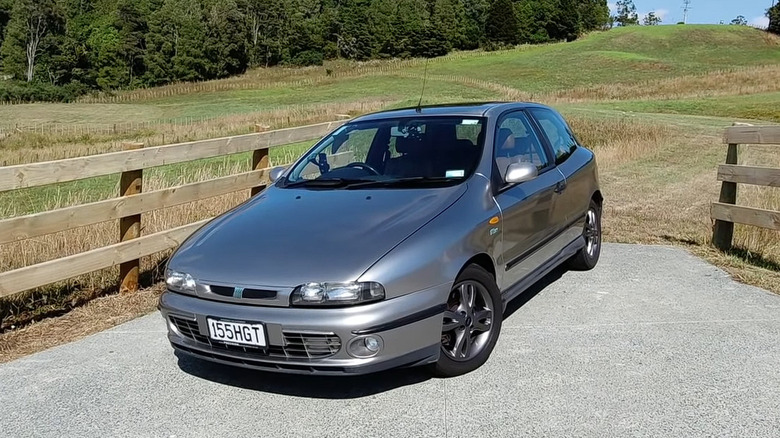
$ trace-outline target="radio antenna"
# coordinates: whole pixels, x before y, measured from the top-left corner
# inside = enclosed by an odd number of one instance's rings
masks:
[[[427,73],[429,58],[426,58],[425,68],[424,71],[424,75],[421,94],[416,110],[417,113],[421,113],[422,109],[422,107],[421,106],[425,90],[426,83],[427,79]]]

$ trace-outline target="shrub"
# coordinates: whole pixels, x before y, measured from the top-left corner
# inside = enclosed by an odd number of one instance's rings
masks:
[[[73,101],[81,95],[87,92],[87,87],[79,83],[70,83],[63,86],[56,86],[49,83],[40,82],[28,83],[21,81],[9,80],[7,81],[0,81],[0,101],[5,102],[30,102],[45,101],[68,102]]]
[[[324,60],[324,56],[321,52],[313,50],[306,50],[299,53],[292,58],[289,62],[290,65],[297,66],[302,66],[323,65]]]

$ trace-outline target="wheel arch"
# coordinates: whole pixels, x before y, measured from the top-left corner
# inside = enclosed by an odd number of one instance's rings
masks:
[[[598,206],[602,208],[604,199],[602,194],[600,190],[596,190],[592,196],[591,199],[595,201],[598,205]]]
[[[459,272],[458,271],[458,276],[470,265],[474,264],[479,266],[486,270],[496,281],[496,271],[495,264],[492,258],[488,254],[484,253],[480,253],[471,257],[461,268]]]

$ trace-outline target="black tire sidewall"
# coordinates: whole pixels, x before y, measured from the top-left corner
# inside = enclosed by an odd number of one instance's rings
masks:
[[[486,289],[491,297],[493,309],[492,328],[488,342],[479,354],[467,361],[457,361],[452,359],[442,350],[438,361],[434,367],[435,373],[442,377],[452,377],[465,374],[478,368],[486,362],[493,350],[498,339],[500,333],[503,320],[503,303],[500,292],[492,275],[479,265],[472,264],[466,267],[458,276],[453,286],[453,289],[461,283],[465,281],[476,281],[483,285]]]

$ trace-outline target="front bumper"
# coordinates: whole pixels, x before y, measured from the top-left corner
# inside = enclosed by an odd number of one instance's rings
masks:
[[[309,374],[349,375],[369,373],[402,366],[421,365],[438,361],[440,347],[442,315],[450,284],[435,287],[376,303],[346,308],[319,308],[263,307],[211,301],[168,291],[161,296],[159,308],[168,325],[168,337],[174,349],[183,353],[215,362],[268,371]],[[206,317],[233,321],[261,323],[265,326],[267,348],[246,347],[209,340]],[[366,358],[355,357],[349,353],[349,344],[370,335],[381,338],[382,348],[375,356]]]

